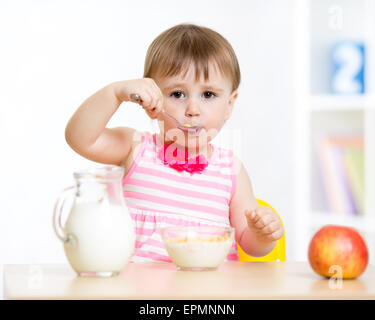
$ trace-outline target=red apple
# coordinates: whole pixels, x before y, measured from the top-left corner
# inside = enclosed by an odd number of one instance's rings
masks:
[[[325,277],[340,276],[344,279],[348,279],[355,278],[362,274],[366,268],[368,263],[368,250],[365,242],[361,235],[353,228],[341,226],[328,225],[321,228],[313,237],[310,243],[308,251],[308,257],[310,265],[315,272]]]

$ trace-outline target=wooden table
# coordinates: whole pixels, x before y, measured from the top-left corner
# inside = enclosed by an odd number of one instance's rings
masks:
[[[343,281],[323,278],[314,273],[307,262],[225,262],[215,271],[203,271],[199,272],[183,271],[177,271],[175,266],[170,263],[129,263],[119,276],[110,278],[92,278],[78,277],[69,265],[4,265],[4,299],[140,299],[274,299],[375,299],[375,266],[369,265],[364,273],[357,280],[347,280]]]

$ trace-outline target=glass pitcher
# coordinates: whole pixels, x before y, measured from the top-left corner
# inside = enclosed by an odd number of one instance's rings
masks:
[[[74,172],[74,177],[77,185],[66,188],[56,202],[53,215],[53,225],[56,235],[63,243],[66,256],[73,269],[81,276],[111,276],[118,275],[128,262],[135,249],[135,232],[134,225],[123,198],[121,184],[123,173],[123,168],[111,165],[103,167]],[[69,197],[73,197],[73,204],[64,226],[62,226],[61,217],[66,201]]]

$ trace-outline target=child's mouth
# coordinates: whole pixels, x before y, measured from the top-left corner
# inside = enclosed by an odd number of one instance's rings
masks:
[[[185,123],[186,124],[179,125],[178,128],[183,131],[188,133],[189,134],[194,135],[198,135],[201,130],[204,127],[200,126],[193,126],[189,124]]]
[[[176,118],[165,111],[163,109],[163,114],[165,115],[175,122],[176,126],[181,130],[189,134],[194,135],[198,135],[200,131],[203,127],[198,125],[194,125],[187,123],[183,123],[179,122]]]

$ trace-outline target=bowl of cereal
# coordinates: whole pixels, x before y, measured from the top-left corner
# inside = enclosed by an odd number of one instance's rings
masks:
[[[234,228],[230,227],[165,227],[161,232],[163,241],[170,257],[180,270],[190,271],[215,270],[224,260],[229,252],[234,240]]]

